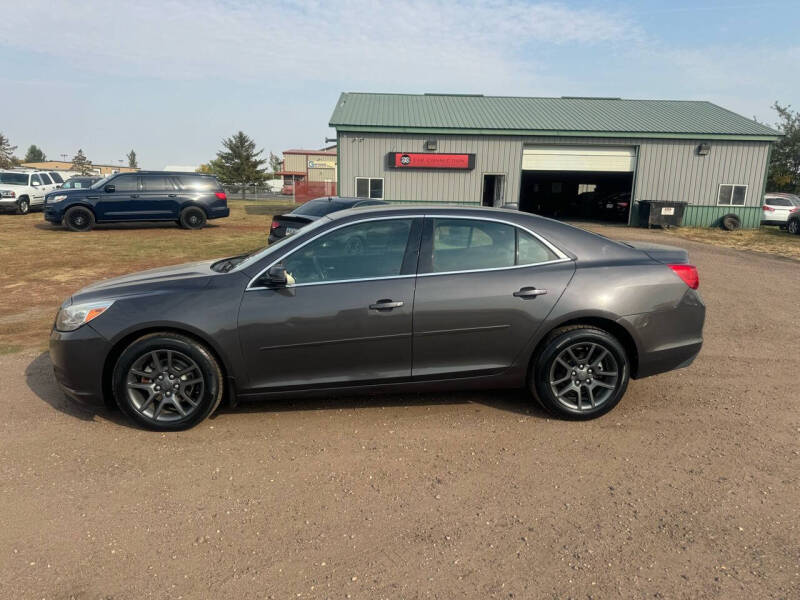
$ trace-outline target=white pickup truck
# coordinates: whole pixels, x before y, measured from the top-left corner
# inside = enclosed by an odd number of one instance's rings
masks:
[[[0,210],[13,210],[20,214],[26,214],[33,208],[39,208],[43,206],[45,194],[59,188],[64,181],[58,173],[39,171],[0,170]]]

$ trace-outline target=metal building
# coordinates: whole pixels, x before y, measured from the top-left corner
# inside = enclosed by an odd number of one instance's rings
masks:
[[[714,225],[724,214],[737,213],[744,227],[758,227],[771,145],[781,134],[757,122],[705,101],[630,100],[615,98],[535,98],[429,94],[422,95],[342,93],[329,123],[337,130],[340,195],[363,196],[402,202],[429,202],[495,206],[514,205],[523,210],[561,217],[579,217],[605,210],[630,224],[637,224],[637,203],[648,200],[687,201],[684,225]]]

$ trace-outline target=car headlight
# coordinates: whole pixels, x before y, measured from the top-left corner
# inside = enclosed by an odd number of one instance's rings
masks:
[[[67,198],[67,194],[57,194],[59,195],[52,196],[48,196],[47,198],[48,202],[58,202],[63,200]]]
[[[56,320],[56,329],[59,331],[73,331],[94,319],[107,310],[115,301],[93,302],[73,305],[61,308],[58,313]]]

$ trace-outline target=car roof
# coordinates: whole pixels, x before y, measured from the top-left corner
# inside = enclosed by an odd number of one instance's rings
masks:
[[[380,200],[366,198],[334,196],[325,196],[312,199],[307,202],[324,202],[326,201],[353,205],[362,202],[371,202],[376,203],[372,206],[378,206],[382,204],[388,204],[387,202]]]
[[[775,192],[767,192],[765,195],[765,200],[769,198],[780,198],[787,199],[795,203],[800,203],[800,196],[791,193]]]
[[[113,173],[112,175],[159,175],[182,176],[192,176],[213,177],[217,176],[213,174],[196,172],[174,171],[143,170],[142,170],[138,171]]]

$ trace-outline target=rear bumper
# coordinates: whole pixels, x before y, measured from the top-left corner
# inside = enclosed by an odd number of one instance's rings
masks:
[[[111,348],[108,341],[87,324],[72,332],[60,332],[53,329],[50,336],[49,351],[55,377],[62,390],[73,399],[83,404],[104,405],[103,382],[103,372],[105,361]]]
[[[702,334],[706,310],[699,293],[689,288],[677,306],[666,310],[627,316],[618,321],[630,332],[634,332],[638,353],[637,367],[633,377],[641,378],[689,366],[700,352],[703,342]]]
[[[223,218],[229,216],[230,212],[229,208],[226,206],[221,207],[212,207],[208,209],[207,216],[208,219]]]

